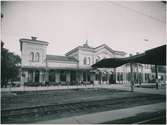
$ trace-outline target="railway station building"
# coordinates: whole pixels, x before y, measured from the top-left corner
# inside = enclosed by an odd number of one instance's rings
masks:
[[[102,59],[107,58],[116,58],[114,57],[122,58],[126,56],[126,53],[122,51],[118,51],[114,50],[105,44],[95,47],[91,47],[88,45],[88,41],[82,45],[72,49],[63,56],[55,55],[57,54],[49,55],[47,53],[47,47],[49,43],[45,41],[38,40],[35,36],[30,39],[20,39],[21,61],[22,59],[21,66],[21,83],[24,83],[24,85],[31,85],[36,84],[45,85],[47,81],[48,83],[53,85],[74,84],[81,84],[79,83],[87,84],[91,83],[98,84],[105,84],[124,83],[128,83],[130,80],[130,68],[129,63],[117,68],[103,68],[93,69],[91,66]],[[154,75],[151,71],[151,65],[137,64],[135,70],[135,77],[137,81],[142,80],[139,82],[148,82],[149,79],[153,79]]]

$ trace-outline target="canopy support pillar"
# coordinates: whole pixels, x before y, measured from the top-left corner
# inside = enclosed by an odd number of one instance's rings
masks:
[[[159,66],[155,65],[155,71],[156,83],[156,89],[159,89],[158,84],[158,67]]]
[[[130,84],[131,88],[131,92],[135,91],[134,90],[134,77],[133,68],[133,64],[131,62],[130,65],[131,78]]]

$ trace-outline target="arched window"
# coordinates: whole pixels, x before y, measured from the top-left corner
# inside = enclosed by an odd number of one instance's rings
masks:
[[[83,64],[87,65],[85,64],[87,64],[87,60],[85,56],[83,62]]]
[[[30,61],[34,61],[34,53],[32,51],[30,54]]]
[[[91,57],[88,57],[88,63],[86,64],[90,65],[90,61],[91,63],[90,58]]]
[[[39,62],[40,57],[39,52],[36,52],[35,57],[36,61]]]

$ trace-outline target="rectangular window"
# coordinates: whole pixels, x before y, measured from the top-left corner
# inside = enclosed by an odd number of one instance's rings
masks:
[[[61,71],[60,74],[60,81],[66,81],[66,72],[65,71]]]
[[[76,81],[76,71],[71,71],[71,76],[70,74],[71,79],[70,77],[71,81]]]
[[[88,79],[86,80],[90,81],[90,73],[88,71],[87,76]]]
[[[95,76],[96,81],[99,81],[100,80],[100,76],[101,75],[97,74]]]
[[[121,71],[120,76],[120,81],[123,81],[123,73]]]
[[[105,74],[102,78],[102,81],[107,81],[107,76]]]
[[[117,76],[117,81],[120,81],[120,73],[118,71]]]
[[[49,72],[49,81],[51,82],[55,82],[55,72],[56,71],[52,70],[50,71]]]
[[[86,72],[83,72],[83,81],[86,81]]]
[[[42,81],[45,81],[45,74],[46,73],[42,72]]]
[[[127,80],[130,81],[131,81],[131,73],[129,71],[127,74]]]
[[[149,80],[149,74],[147,73],[146,72],[145,77],[146,82],[149,82],[150,78]]]
[[[28,72],[28,82],[33,82],[33,72],[34,71],[30,70]]]

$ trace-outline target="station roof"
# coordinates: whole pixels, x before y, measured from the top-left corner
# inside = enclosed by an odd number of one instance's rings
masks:
[[[161,65],[166,65],[166,45],[163,45],[146,51],[144,53],[129,57],[125,58],[112,58],[104,59],[98,62],[93,65],[92,66],[92,67],[97,68],[115,68],[127,63],[139,63],[144,64]]]
[[[65,56],[51,55],[47,55],[47,60],[51,60],[60,61],[68,61],[79,62],[73,57]]]
[[[135,56],[129,57],[127,59],[128,62],[133,63],[140,63],[145,64],[160,65],[166,65],[166,45],[163,45],[158,47],[145,51],[146,52]]]

